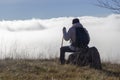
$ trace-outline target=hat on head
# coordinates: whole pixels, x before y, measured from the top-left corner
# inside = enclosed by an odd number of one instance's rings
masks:
[[[79,23],[79,19],[78,18],[74,18],[76,19],[73,19],[72,24]]]

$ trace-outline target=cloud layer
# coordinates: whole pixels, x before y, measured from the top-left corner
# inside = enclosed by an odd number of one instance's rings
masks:
[[[64,26],[67,27],[67,31],[72,25],[71,22],[74,17],[59,17],[61,18],[44,19],[40,19],[22,20],[4,21],[0,21],[0,49],[1,55],[0,57],[1,59],[6,58],[30,58],[34,59],[39,58],[52,58],[59,57],[59,49],[61,46],[62,33],[62,29]],[[119,44],[120,38],[120,15],[115,15],[113,14],[106,17],[96,17],[88,16],[78,17],[83,25],[88,31],[90,34],[91,40],[89,46],[96,46],[98,49],[99,50],[102,61],[104,61],[116,63],[120,63],[120,54],[119,50],[120,42]],[[70,44],[64,41],[64,45],[68,45]]]

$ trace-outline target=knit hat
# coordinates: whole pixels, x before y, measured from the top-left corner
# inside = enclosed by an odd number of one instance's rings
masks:
[[[78,18],[74,18],[76,19],[73,19],[72,24],[79,23],[79,19]]]

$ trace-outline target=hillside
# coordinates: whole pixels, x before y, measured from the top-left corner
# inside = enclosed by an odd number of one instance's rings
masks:
[[[101,70],[90,69],[87,65],[86,67],[82,67],[71,65],[60,65],[60,62],[59,64],[58,59],[52,60],[17,60],[7,59],[5,60],[0,60],[0,80],[120,80],[120,64],[103,63],[102,64],[103,70],[99,71]]]

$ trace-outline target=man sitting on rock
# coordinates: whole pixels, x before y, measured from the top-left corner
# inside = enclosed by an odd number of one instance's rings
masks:
[[[60,60],[61,64],[65,64],[65,52],[73,52],[80,51],[81,48],[88,48],[88,46],[90,39],[88,32],[79,21],[79,20],[80,19],[77,18],[73,19],[72,23],[73,25],[72,26],[68,31],[67,33],[65,26],[63,29],[63,37],[66,41],[70,41],[71,45],[69,46],[62,46],[60,49]]]

